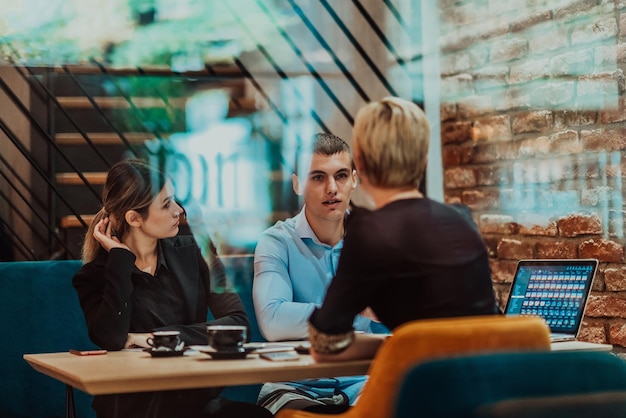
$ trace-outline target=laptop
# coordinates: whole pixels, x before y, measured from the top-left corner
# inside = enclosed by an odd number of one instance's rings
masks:
[[[505,310],[505,315],[521,315],[540,316],[545,320],[550,329],[551,342],[575,341],[581,327],[583,316],[597,268],[599,262],[595,259],[547,259],[535,260],[527,259],[518,262]]]

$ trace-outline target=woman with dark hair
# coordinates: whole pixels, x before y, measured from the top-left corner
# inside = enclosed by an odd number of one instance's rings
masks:
[[[222,265],[214,253],[207,263],[192,236],[178,234],[183,209],[175,202],[173,185],[156,169],[139,160],[117,162],[109,171],[103,191],[103,206],[94,219],[85,238],[83,250],[83,265],[73,279],[85,317],[91,340],[102,348],[110,350],[139,347],[149,347],[147,340],[153,331],[168,330],[179,331],[181,340],[187,345],[207,343],[206,325],[211,324],[250,326],[242,301],[237,294],[229,288]],[[222,400],[218,398],[220,388],[96,396],[93,405],[99,417],[182,417],[223,416],[210,413]],[[266,411],[251,404],[244,404],[244,411],[249,417]],[[206,321],[209,308],[215,320]]]

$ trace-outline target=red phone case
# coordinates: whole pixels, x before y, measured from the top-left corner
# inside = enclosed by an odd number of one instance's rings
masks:
[[[95,355],[99,355],[106,354],[108,350],[80,350],[70,349],[70,353],[76,355],[82,356]]]

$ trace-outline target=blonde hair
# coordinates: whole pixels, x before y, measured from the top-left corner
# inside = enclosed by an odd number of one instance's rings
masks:
[[[380,187],[417,187],[423,176],[425,170],[429,145],[430,129],[427,118],[422,110],[415,103],[396,97],[386,97],[378,101],[370,103],[360,109],[356,116],[352,138],[352,145],[358,160],[357,164],[361,173],[365,174],[372,185]]]
[[[122,240],[129,230],[129,226],[124,215],[130,210],[136,211],[143,217],[147,216],[149,207],[166,182],[162,173],[155,168],[140,160],[131,160],[121,161],[112,166],[108,172],[102,195],[102,202],[103,206],[95,216],[86,234],[82,251],[82,263],[87,263],[95,259],[100,248],[100,244],[93,236],[95,225],[107,215],[112,227],[112,233]]]

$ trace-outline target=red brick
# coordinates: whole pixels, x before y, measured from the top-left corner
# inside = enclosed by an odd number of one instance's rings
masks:
[[[578,137],[578,132],[571,130],[555,133],[554,135],[550,136],[548,145],[549,149],[549,152],[556,154],[573,154],[582,152],[582,147]]]
[[[485,141],[499,141],[508,140],[511,138],[510,119],[508,116],[498,116],[475,121],[472,123],[471,132],[471,137],[474,142]]]
[[[484,189],[482,190],[464,190],[462,193],[462,203],[466,205],[473,210],[485,210],[499,208],[499,194],[497,190],[492,190]]]
[[[450,27],[454,27],[453,19],[458,18],[454,14],[454,8],[456,1],[454,0],[440,0],[438,3],[439,10],[442,12],[441,21],[441,25],[447,25]]]
[[[596,275],[593,281],[592,286],[592,291],[599,292],[603,292],[607,289],[606,288],[604,280],[604,276],[600,270]]]
[[[520,224],[519,233],[523,235],[542,236],[556,236],[558,233],[558,229],[556,223],[556,221],[551,219],[552,218],[542,219],[538,217],[534,217],[526,219],[519,219],[518,222]]]
[[[568,215],[557,220],[557,225],[561,236],[572,237],[580,235],[597,234],[602,233],[602,224],[600,219],[597,214],[576,213]]]
[[[442,78],[440,88],[440,92],[442,99],[459,97],[462,96],[466,96],[473,93],[474,89],[472,76],[463,72],[462,74],[457,74],[453,76]]]
[[[446,54],[441,56],[440,66],[442,77],[460,73],[467,71],[470,67],[470,56],[468,52],[464,51],[455,51],[454,53]],[[451,39],[455,36],[449,36],[442,40],[441,47],[441,51],[444,52],[448,50],[463,48],[466,42],[471,42],[471,39]],[[452,41],[451,45],[444,45],[448,41]]]
[[[529,55],[534,56],[542,54],[546,52],[551,52],[559,50],[568,46],[568,32],[567,28],[560,27],[556,25],[553,25],[553,29],[549,33],[543,32],[538,32],[537,35],[529,37]]]
[[[492,129],[492,135],[490,140],[499,141],[508,141],[511,137],[511,123],[509,115],[499,115],[501,116],[496,116],[483,120],[483,122],[489,125]]]
[[[443,166],[446,168],[460,165],[469,163],[472,159],[473,151],[474,151],[473,147],[469,146],[446,145],[442,149],[442,156]]]
[[[478,186],[497,186],[501,184],[506,184],[509,180],[509,171],[508,167],[499,166],[491,165],[477,167],[474,171],[476,175],[477,181]]]
[[[604,274],[603,274],[605,286],[607,291],[626,291],[626,266],[612,266],[604,269]]]
[[[490,263],[492,275],[492,281],[495,283],[508,283],[508,284],[512,283],[513,277],[515,273],[517,262],[515,261],[494,260],[490,260]]]
[[[595,123],[598,117],[598,113],[594,111],[585,111],[565,110],[553,112],[554,129],[559,130],[571,129],[573,127],[590,125]]]
[[[549,66],[550,62],[548,58],[543,58],[536,60],[526,60],[519,64],[511,66],[509,81],[512,84],[527,83],[531,81],[548,77],[550,73]]]
[[[519,155],[523,157],[527,157],[539,155],[547,155],[549,152],[549,138],[545,136],[541,136],[539,137],[526,139],[522,141],[519,150]]]
[[[584,317],[579,335],[578,335],[577,339],[581,341],[604,344],[607,343],[606,322],[605,320],[588,318]]]
[[[459,167],[449,169],[445,170],[444,175],[444,183],[445,187],[452,189],[459,188],[476,187],[476,178],[474,173],[472,169],[469,168]]]
[[[457,108],[456,103],[442,103],[440,106],[440,117],[442,122],[456,119],[457,113]]]
[[[494,236],[487,236],[483,237],[485,244],[485,245],[487,249],[488,255],[491,259],[497,257],[497,246],[500,239],[498,237]]]
[[[622,98],[624,97],[618,99],[617,103],[612,107],[607,107],[602,109],[599,113],[599,122],[604,124],[611,123],[622,122],[626,120],[626,98]]]
[[[605,317],[626,318],[626,299],[618,294],[591,294],[589,298],[585,313],[588,317]]]
[[[474,31],[478,39],[490,39],[497,36],[501,36],[505,35],[509,33],[509,22],[505,20],[497,18],[487,18],[486,19],[484,15],[479,23],[473,25]]]
[[[490,61],[494,63],[500,62],[504,62],[520,58],[526,55],[528,50],[528,42],[523,38],[504,38],[495,41],[492,45],[490,52]]]
[[[498,258],[503,259],[510,259],[517,260],[527,258],[534,258],[534,247],[532,243],[516,239],[502,238],[498,244],[497,248],[497,252]]]
[[[461,193],[461,200],[463,204],[469,206],[470,208],[475,205],[485,200],[485,195],[482,191],[478,190],[463,190]]]
[[[514,134],[537,132],[543,132],[552,126],[552,112],[545,110],[547,111],[535,111],[519,113],[513,117],[512,124],[512,130]]]
[[[505,308],[509,293],[510,293],[510,284],[503,284],[497,283],[493,285],[496,301],[501,312],[503,312]]]
[[[510,86],[507,90],[504,96],[504,100],[499,99],[499,95],[495,106],[496,110],[502,112],[522,108],[526,108],[530,107],[533,99],[533,92],[525,86],[521,87],[515,86]]]
[[[461,191],[452,191],[446,190],[445,195],[445,203],[450,204],[461,204],[462,202],[461,195]]]
[[[600,178],[600,173],[598,165],[599,165],[597,155],[590,156],[583,153],[577,160],[574,164],[570,165],[570,172],[568,177],[561,177],[562,180],[572,179],[579,178],[596,179]],[[580,190],[576,189],[571,189],[577,193],[580,193]],[[581,194],[581,202],[583,196]]]
[[[566,20],[572,19],[578,17],[582,17],[586,15],[586,13],[592,10],[596,7],[596,0],[574,0],[557,4],[564,5],[553,10],[553,18],[556,22]]]
[[[458,143],[462,143],[471,140],[471,136],[470,132],[471,124],[470,122],[449,122],[442,124],[442,133],[441,131],[442,144]]]
[[[587,106],[590,104],[599,104],[603,106],[608,106],[616,102],[617,98],[616,96],[624,93],[625,83],[623,70],[619,69],[611,72],[605,72],[581,75],[578,80],[577,89],[578,96],[587,96],[582,99]]]
[[[493,288],[498,302],[502,307],[508,295],[516,259],[527,257],[529,247],[537,258],[563,258],[596,257],[603,262],[594,283],[590,310],[594,317],[585,317],[579,338],[586,341],[611,343],[626,346],[626,264],[624,252],[626,225],[626,204],[621,204],[621,184],[626,178],[626,130],[626,97],[623,70],[626,66],[626,1],[573,0],[548,7],[523,0],[513,2],[441,0],[438,5],[443,20],[440,44],[447,52],[441,58],[441,77],[456,76],[441,85],[473,87],[475,91],[455,98],[440,107],[442,123],[475,123],[460,133],[442,128],[442,154],[445,170],[460,169],[447,177],[459,182],[445,188],[445,201],[460,201],[470,206],[483,234],[492,267]],[[570,201],[580,205],[580,210],[598,210],[598,215],[573,214],[577,219],[561,218],[558,225],[552,214],[560,208],[559,217],[569,212],[566,206]],[[510,117],[510,131],[501,136],[496,125],[488,122],[494,117]],[[538,194],[519,192],[511,182],[519,180],[522,191],[538,185]],[[546,213],[545,219],[523,219],[526,213]],[[610,152],[608,164],[599,164],[599,152]],[[476,184],[471,186],[472,180],[461,169],[472,170]],[[504,215],[507,209],[520,211],[513,216]],[[571,48],[570,40],[586,47]],[[549,25],[549,21],[566,23],[562,25]],[[621,32],[616,32],[616,20]],[[608,206],[609,213],[601,212]]]
[[[613,262],[624,263],[624,249],[622,245],[612,241],[597,239],[591,239],[581,243],[579,247],[579,254],[581,258],[595,258],[603,262]]]
[[[470,33],[463,27],[458,27],[453,30],[441,34],[439,41],[441,58],[440,62],[441,74],[443,76],[460,72],[468,68],[470,63],[469,58],[469,54],[465,51],[471,44],[473,40]],[[445,25],[441,25],[439,30],[445,30]],[[456,70],[461,66],[461,71]],[[459,57],[455,60],[455,56]]]
[[[609,340],[608,342],[615,345],[626,346],[626,321],[619,319],[609,320]]]
[[[551,13],[547,10],[533,10],[532,8],[523,13],[515,13],[511,18],[511,32],[519,32],[533,27],[542,22],[549,21],[551,18]],[[510,5],[510,2],[494,2],[496,3]],[[544,42],[548,42],[550,37],[544,37]]]
[[[593,55],[591,50],[585,49],[580,50],[573,50],[553,57],[550,62],[550,72],[553,77],[565,77],[573,75],[577,75],[588,74],[593,68]]]
[[[487,4],[483,3],[470,2],[464,5],[462,4],[447,8],[447,12],[445,16],[442,16],[442,24],[449,25],[453,27],[464,25],[483,20],[487,14]],[[441,5],[439,5],[440,9]]]
[[[473,122],[470,129],[470,136],[475,146],[479,142],[486,142],[490,140],[492,136],[493,132],[493,128],[487,125],[484,125],[479,122]]]
[[[476,146],[473,153],[472,163],[477,164],[481,164],[504,160],[514,160],[519,158],[521,143],[517,141],[509,141],[511,142],[494,143],[490,143]]]
[[[621,178],[624,172],[624,165],[626,161],[621,161],[621,159],[613,158],[614,157],[621,157],[621,153],[611,153],[610,160],[604,168],[604,172],[598,174],[606,174],[609,181],[613,178]],[[608,183],[610,184],[606,187],[610,187],[613,193],[615,193],[615,187],[614,183]],[[617,192],[621,194],[621,191]]]
[[[568,259],[577,258],[578,249],[576,243],[564,241],[541,241],[536,244],[537,258],[556,259]]]
[[[626,128],[617,128],[615,129],[605,129],[585,130],[581,131],[581,139],[584,150],[595,151],[604,150],[609,151],[622,150],[626,149]]]
[[[542,236],[556,236],[558,232],[555,221],[546,226],[537,225],[527,226],[521,225],[520,228],[519,233],[523,235]]]
[[[474,119],[478,118],[493,110],[494,107],[493,102],[493,97],[489,95],[483,95],[481,96],[471,96],[459,99],[458,102],[458,117],[463,120]]]
[[[486,89],[503,87],[507,85],[507,78],[509,71],[508,67],[505,65],[499,65],[497,66],[490,66],[481,68],[473,72],[474,87],[479,91]]]
[[[479,227],[480,231],[484,234],[493,233],[497,233],[501,234],[510,235],[517,233],[518,229],[518,225],[514,222],[512,217],[507,215],[499,215],[485,214],[480,217],[479,222]]]

